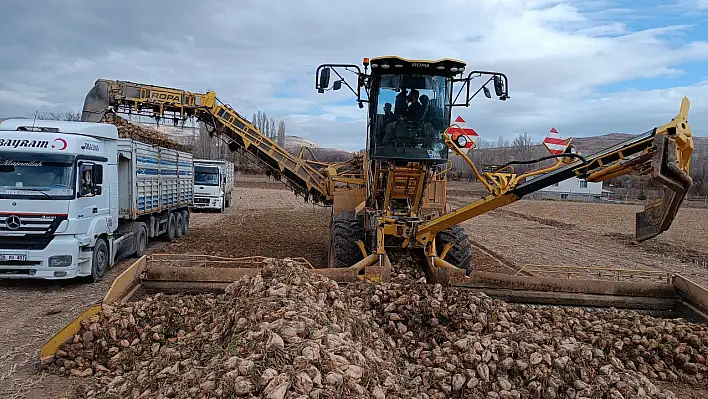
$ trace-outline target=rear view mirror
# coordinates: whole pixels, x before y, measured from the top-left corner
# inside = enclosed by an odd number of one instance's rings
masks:
[[[485,86],[483,86],[483,90],[485,97],[491,99],[491,94],[489,88]]]
[[[335,91],[340,90],[342,86],[342,81],[340,80],[338,80],[333,83],[333,90]]]
[[[92,170],[93,176],[92,176],[94,184],[98,185],[103,183],[103,169],[102,165],[94,165]]]
[[[319,93],[324,93],[324,90],[329,86],[330,78],[330,67],[326,67],[321,70],[319,78]],[[340,86],[341,88],[341,83]]]
[[[498,97],[502,97],[503,96],[505,92],[504,88],[504,84],[501,78],[502,77],[498,75],[494,75],[493,77],[494,85],[495,92]]]

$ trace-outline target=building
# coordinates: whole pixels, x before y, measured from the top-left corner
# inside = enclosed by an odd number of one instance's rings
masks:
[[[573,200],[583,200],[587,201],[598,200],[610,193],[610,190],[602,190],[602,182],[590,182],[574,177],[570,178],[540,190],[529,197],[537,199],[550,199]]]

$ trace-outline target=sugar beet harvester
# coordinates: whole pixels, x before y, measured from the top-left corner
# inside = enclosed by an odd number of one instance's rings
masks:
[[[344,163],[322,163],[294,155],[281,148],[228,105],[221,103],[214,92],[199,93],[122,81],[98,80],[86,97],[82,119],[91,122],[102,121],[107,112],[147,115],[176,125],[192,117],[204,123],[211,134],[218,135],[233,151],[240,151],[306,199],[332,208],[329,260],[328,268],[312,268],[306,260],[297,259],[313,271],[345,284],[362,280],[382,281],[390,278],[391,264],[385,250],[395,248],[421,252],[428,281],[483,291],[496,298],[522,303],[644,309],[672,314],[685,311],[705,319],[708,312],[708,291],[681,276],[667,273],[661,281],[651,280],[658,273],[607,269],[587,271],[562,269],[563,274],[581,275],[585,278],[558,278],[546,271],[532,277],[471,270],[470,242],[459,223],[513,202],[531,193],[574,176],[593,182],[632,173],[646,175],[666,190],[664,196],[636,215],[636,239],[642,242],[668,229],[691,184],[689,173],[693,142],[687,119],[690,103],[684,97],[678,115],[668,123],[592,155],[579,155],[569,143],[564,153],[543,158],[552,160],[554,165],[516,174],[512,165],[530,162],[512,162],[493,172],[480,172],[449,134],[452,107],[468,106],[479,93],[508,100],[508,77],[498,72],[473,71],[464,76],[465,63],[455,60],[413,61],[395,57],[364,59],[364,71],[357,65],[329,64],[317,67],[316,89],[321,93],[346,87],[353,92],[361,109],[368,103],[368,121],[366,150]],[[201,255],[163,255],[143,256],[116,279],[103,300],[82,313],[42,347],[41,358],[51,358],[58,347],[80,329],[80,321],[100,312],[102,303],[129,302],[140,292],[196,292],[219,290],[240,277],[258,273],[262,257],[233,259]],[[446,206],[446,177],[449,151],[462,156],[489,194],[466,206],[449,212]],[[352,85],[342,77],[343,70],[353,72],[357,81]],[[598,277],[598,273],[612,276],[611,280]],[[471,84],[482,81],[475,91]]]
[[[219,102],[214,92],[202,94],[162,87],[119,81],[98,80],[87,96],[82,117],[84,121],[101,121],[107,111],[154,116],[158,120],[172,120],[175,124],[193,117],[205,123],[213,134],[218,134],[234,150],[239,150],[262,165],[268,173],[284,179],[295,192],[314,202],[332,207],[329,267],[344,269],[332,273],[345,274],[353,271],[373,276],[387,274],[387,249],[395,248],[420,251],[424,256],[428,274],[435,275],[441,267],[445,273],[457,275],[471,272],[470,243],[459,223],[516,201],[526,195],[574,176],[590,181],[599,181],[631,173],[648,175],[666,190],[663,199],[649,204],[636,220],[636,238],[641,241],[655,236],[669,228],[691,184],[689,172],[693,143],[687,119],[690,102],[684,98],[678,115],[667,124],[592,155],[579,155],[569,141],[565,153],[543,157],[554,165],[516,174],[512,165],[530,163],[526,160],[509,163],[499,170],[481,173],[448,133],[452,108],[469,104],[480,93],[491,99],[492,93],[501,100],[509,99],[507,77],[499,72],[473,71],[464,76],[465,63],[457,60],[413,61],[397,57],[380,57],[364,61],[364,71],[357,65],[333,64],[320,65],[317,70],[316,89],[321,93],[346,87],[352,91],[360,108],[368,103],[368,122],[366,150],[347,162],[327,164],[292,155],[265,136],[252,124],[229,106]],[[490,194],[453,212],[446,209],[446,176],[449,151],[461,155]],[[343,77],[344,71],[354,72],[356,83],[350,84]],[[476,90],[471,86],[478,81],[482,82]],[[333,72],[337,79],[330,83]]]
[[[82,119],[91,122],[102,121],[107,112],[147,115],[176,125],[192,117],[204,123],[211,134],[219,136],[233,151],[240,151],[306,199],[332,208],[329,267],[310,270],[343,283],[361,280],[384,281],[390,277],[391,265],[386,250],[394,249],[418,252],[428,281],[484,291],[504,300],[561,305],[601,306],[669,310],[688,307],[703,314],[708,310],[708,296],[706,290],[678,275],[669,275],[662,281],[609,281],[596,278],[570,279],[541,276],[528,277],[471,270],[470,242],[459,223],[513,202],[531,193],[574,176],[593,182],[632,173],[646,175],[666,189],[663,198],[650,204],[636,218],[636,239],[642,242],[668,229],[691,184],[689,173],[693,142],[687,120],[690,102],[684,97],[678,115],[668,123],[592,155],[579,155],[570,143],[563,153],[542,158],[554,164],[524,173],[515,173],[514,166],[528,161],[511,162],[496,171],[481,173],[449,134],[452,107],[468,106],[478,94],[508,100],[508,77],[498,72],[473,71],[464,76],[465,63],[456,60],[414,61],[393,57],[365,58],[363,72],[358,65],[330,64],[318,66],[315,87],[320,92],[348,87],[354,94],[361,109],[368,103],[368,123],[366,150],[344,163],[324,163],[293,155],[262,134],[254,125],[228,105],[220,102],[214,92],[200,93],[123,81],[98,80],[86,97]],[[222,288],[242,276],[257,273],[260,258],[228,259],[203,256],[170,254],[140,259],[114,282],[105,301],[128,301],[136,291],[191,292]],[[470,204],[452,211],[446,208],[446,177],[450,150],[463,158],[489,194]],[[53,346],[77,328],[75,323],[51,340],[43,354],[51,356]],[[655,274],[614,270],[612,275],[644,276]],[[353,71],[356,82],[350,85],[341,74]],[[473,82],[482,82],[475,90]]]

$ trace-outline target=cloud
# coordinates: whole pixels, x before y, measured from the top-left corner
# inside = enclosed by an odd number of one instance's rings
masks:
[[[195,91],[215,90],[220,99],[248,118],[258,109],[286,122],[287,132],[327,146],[356,149],[364,147],[367,111],[359,109],[347,89],[318,96],[314,89],[314,71],[320,63],[360,63],[362,58],[393,54],[416,59],[452,57],[468,61],[468,69],[489,69],[504,72],[510,77],[510,101],[474,100],[471,107],[455,109],[485,138],[510,137],[527,130],[539,140],[551,125],[575,136],[621,131],[642,131],[666,122],[677,112],[681,96],[688,95],[694,104],[691,119],[695,131],[708,124],[708,116],[699,112],[708,100],[707,76],[688,76],[686,65],[708,63],[708,43],[692,38],[700,19],[682,16],[680,25],[666,25],[661,18],[652,19],[653,8],[637,2],[637,12],[625,2],[609,0],[560,1],[550,0],[439,0],[433,3],[363,0],[358,2],[302,0],[273,5],[254,0],[245,0],[235,4],[213,0],[197,2],[174,0],[168,8],[161,3],[131,0],[115,3],[75,0],[60,2],[29,0],[3,5],[4,24],[0,26],[0,52],[5,60],[0,66],[0,115],[30,115],[37,111],[78,110],[96,78],[121,79]],[[631,82],[652,82],[652,90],[645,90]],[[644,18],[642,28],[635,27],[635,18]],[[696,0],[694,7],[702,7],[705,0]]]

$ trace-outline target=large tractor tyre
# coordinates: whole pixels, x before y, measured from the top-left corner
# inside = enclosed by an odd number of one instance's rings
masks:
[[[439,232],[436,236],[436,248],[438,255],[441,255],[445,247],[448,243],[452,243],[452,246],[445,256],[444,260],[453,265],[461,269],[465,270],[468,276],[473,270],[471,244],[467,232],[462,228],[458,226],[453,227]]]
[[[351,266],[365,258],[364,257],[360,248],[357,244],[358,239],[364,241],[364,228],[362,223],[357,219],[353,218],[349,218],[345,215],[338,215],[333,220],[331,225],[330,248],[329,258],[331,267],[342,268]]]

